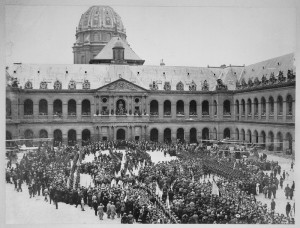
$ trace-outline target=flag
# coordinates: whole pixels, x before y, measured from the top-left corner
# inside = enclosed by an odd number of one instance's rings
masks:
[[[216,195],[219,196],[220,192],[219,194],[219,189],[217,185],[213,179],[212,186],[212,195]]]

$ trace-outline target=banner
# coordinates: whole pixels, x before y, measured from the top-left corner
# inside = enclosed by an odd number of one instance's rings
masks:
[[[212,195],[215,195],[219,196],[219,189],[217,185],[213,179],[212,186]]]

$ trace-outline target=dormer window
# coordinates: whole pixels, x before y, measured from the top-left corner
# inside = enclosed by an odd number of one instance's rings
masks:
[[[124,48],[121,42],[116,42],[115,46],[113,48],[113,58],[115,62],[123,62],[124,60]]]

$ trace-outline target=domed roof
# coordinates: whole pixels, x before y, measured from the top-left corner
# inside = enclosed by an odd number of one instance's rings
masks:
[[[119,41],[117,41],[114,46],[114,48],[123,48],[123,46],[121,42]]]
[[[126,33],[125,29],[122,22],[121,17],[109,6],[92,6],[83,14],[82,15],[80,21],[79,20],[78,30],[97,29],[111,29],[109,30],[115,29],[115,25],[117,27],[117,31],[122,33]]]

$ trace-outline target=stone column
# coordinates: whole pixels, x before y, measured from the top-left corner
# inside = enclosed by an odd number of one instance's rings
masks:
[[[270,110],[269,103],[266,99],[266,120],[269,120],[269,114]],[[267,140],[265,141],[267,142]],[[265,144],[267,145],[267,143]],[[267,136],[266,135],[266,137],[267,137]]]
[[[171,128],[171,139],[173,143],[177,141],[177,132],[176,131],[174,132]]]
[[[189,118],[189,102],[191,101],[187,100],[184,104],[184,110],[185,118]]]
[[[286,101],[287,100],[283,101],[283,114],[282,112],[283,116],[283,121],[286,121],[287,109],[287,102]]]
[[[261,117],[262,109],[260,101],[258,101],[258,119],[261,120]]]
[[[79,100],[76,102],[76,110],[77,120],[80,120],[81,118],[82,112],[81,114],[82,110],[82,103],[81,102],[83,101]]]
[[[254,103],[254,99],[251,104],[252,108],[252,119],[254,119],[255,111],[254,105],[255,107]]]
[[[245,101],[245,120],[249,119],[248,118],[248,103],[249,102]]]
[[[148,126],[147,125],[143,126],[145,127],[145,132],[144,139],[147,140],[149,139],[148,134]]]
[[[201,119],[202,117],[202,102],[201,101],[197,101],[197,113],[198,119]]]
[[[33,108],[33,116],[34,118],[38,118],[39,112],[39,104],[38,103],[34,103]]]
[[[62,108],[62,113],[63,119],[66,119],[68,115],[68,103],[65,103],[65,101],[63,101]]]
[[[278,105],[277,100],[274,99],[274,121],[277,121],[278,109]]]
[[[158,105],[158,106],[159,119],[162,119],[164,115],[163,110],[163,103],[159,102]],[[148,112],[149,114],[151,113],[149,112]]]
[[[190,142],[190,131],[185,129],[184,130],[184,138],[186,142]]]
[[[171,104],[171,113],[172,119],[176,119],[176,102],[172,103]]]

